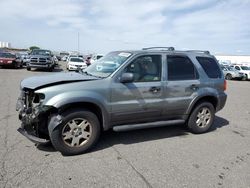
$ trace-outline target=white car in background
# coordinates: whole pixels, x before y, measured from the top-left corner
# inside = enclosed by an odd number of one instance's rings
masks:
[[[239,64],[231,66],[233,67],[237,70],[245,75],[245,79],[248,80],[250,80],[250,67],[246,66],[248,65],[242,65]]]
[[[86,63],[83,59],[84,58],[74,57],[70,57],[67,64],[67,70],[71,71],[72,70],[84,69],[87,68],[87,64]]]
[[[93,63],[104,56],[105,55],[99,54],[95,54],[94,56],[93,54],[90,60],[91,64]]]

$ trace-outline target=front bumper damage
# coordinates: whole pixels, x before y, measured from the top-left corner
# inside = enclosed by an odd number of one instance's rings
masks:
[[[21,127],[16,130],[31,141],[37,144],[46,144],[50,142],[50,140],[37,137],[38,136],[33,135],[29,132],[25,130],[26,129],[22,127],[24,126]]]
[[[19,97],[16,106],[16,110],[19,111],[19,119],[22,123],[20,128],[18,128],[18,132],[33,142],[37,144],[45,144],[50,142],[48,130],[48,120],[50,116],[50,112],[51,107],[45,106],[38,104],[34,106],[31,103],[29,98],[27,93],[27,95]]]

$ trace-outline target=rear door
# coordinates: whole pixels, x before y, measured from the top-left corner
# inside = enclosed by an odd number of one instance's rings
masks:
[[[200,86],[200,82],[198,73],[193,63],[188,56],[180,54],[181,55],[167,55],[166,66],[167,71],[166,72],[166,76],[167,80],[164,85],[166,93],[165,96],[165,101],[164,116],[169,119],[178,119],[182,117],[185,113],[188,107],[191,102],[197,95],[197,91]]]
[[[120,124],[138,122],[145,122],[154,121],[160,119],[162,112],[163,93],[162,78],[162,56],[159,54],[154,54],[150,55],[142,55],[137,57],[123,69],[120,75],[125,72],[134,74],[134,81],[130,83],[120,83],[119,78],[114,81],[111,86],[112,88],[112,93],[111,97],[112,105],[112,116],[111,116],[113,124]]]

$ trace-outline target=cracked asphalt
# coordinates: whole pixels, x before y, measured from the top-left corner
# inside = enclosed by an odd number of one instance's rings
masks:
[[[15,108],[16,100],[19,94],[19,82],[26,77],[34,75],[45,74],[47,72],[35,71],[29,72],[24,69],[0,69],[0,188],[9,187],[120,187],[179,187],[185,187],[198,188],[203,187],[250,188],[250,182],[250,81],[228,81],[228,99],[225,108],[217,114],[212,132],[200,135],[191,134],[181,126],[172,126],[124,132],[118,132],[108,131],[102,135],[97,145],[91,152],[82,155],[67,157],[63,156],[51,146],[36,146],[16,131],[20,124]],[[61,67],[65,68],[65,63],[61,63]],[[59,67],[56,72],[62,71]]]

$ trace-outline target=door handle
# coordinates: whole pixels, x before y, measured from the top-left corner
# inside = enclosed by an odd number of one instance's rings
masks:
[[[149,90],[150,92],[155,93],[159,92],[161,89],[160,87],[151,87]]]
[[[199,88],[198,85],[194,84],[193,84],[189,87],[193,90],[197,90]]]

